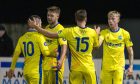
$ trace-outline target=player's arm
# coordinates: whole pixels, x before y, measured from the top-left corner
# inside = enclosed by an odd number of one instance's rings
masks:
[[[102,44],[104,39],[103,33],[102,31],[100,35],[100,30],[101,28],[100,27],[95,25],[94,28],[99,37],[99,48]]]
[[[8,72],[8,78],[10,78],[11,79],[14,73],[14,68],[15,70],[16,63],[21,53],[21,48],[19,42],[18,43],[16,47],[13,55],[12,62],[10,69]]]
[[[61,69],[62,66],[66,57],[67,47],[66,43],[65,45],[64,43],[62,46],[61,44],[61,49],[60,60],[58,60],[58,64],[57,68],[60,69]]]
[[[105,38],[106,31],[104,30],[102,30],[99,35],[99,48],[101,46]]]
[[[57,33],[51,32],[50,32],[42,28],[38,25],[38,22],[37,24],[35,20],[29,20],[28,22],[30,26],[34,28],[40,33],[46,36],[46,37],[53,38],[58,38],[58,33],[56,32]]]
[[[131,40],[129,32],[125,31],[126,32],[123,31],[124,36],[124,40],[127,48],[129,59],[129,65],[130,63],[128,70],[128,77],[130,75],[131,76],[133,72],[133,62],[134,56],[133,47],[132,49],[133,44]]]
[[[130,67],[134,68],[133,67],[133,58],[134,60],[133,48],[131,47],[127,47],[128,54],[129,58],[129,61]]]
[[[68,39],[67,35],[68,37],[67,33],[68,34],[70,30],[69,29],[71,28],[65,28],[67,29],[60,30],[59,29],[58,34],[60,38],[58,40],[59,44],[61,45],[61,49],[60,60],[58,60],[58,63],[57,68],[60,69],[61,69],[61,67],[64,62],[66,54],[67,48],[67,40],[65,39]]]
[[[95,48],[93,48],[93,52],[96,52],[102,44],[104,39],[104,36],[102,31],[100,34],[100,27],[99,30],[95,28],[94,28],[97,34],[96,38],[97,38],[99,38],[95,40],[98,42],[98,46]],[[97,36],[98,36],[99,37],[97,37]]]
[[[99,47],[102,45],[103,41],[104,40],[99,37]]]
[[[100,30],[101,28],[100,27],[95,25],[94,28],[94,29],[98,35],[100,34]]]
[[[129,62],[128,75],[132,75],[133,71],[133,63],[134,57],[133,48],[131,47],[127,47],[128,54],[129,58]]]

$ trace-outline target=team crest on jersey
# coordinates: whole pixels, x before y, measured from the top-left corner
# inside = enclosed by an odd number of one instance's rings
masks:
[[[48,43],[44,42],[44,46],[47,46],[47,44]]]
[[[121,35],[117,37],[119,38],[117,39],[122,40],[122,36]]]
[[[63,31],[61,30],[57,32],[59,33],[57,34],[59,34]]]
[[[61,39],[64,41],[66,41],[66,39],[64,38]]]

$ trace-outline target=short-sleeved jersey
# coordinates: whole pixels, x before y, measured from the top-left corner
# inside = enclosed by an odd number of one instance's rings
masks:
[[[67,46],[67,41],[65,39],[61,38],[57,39],[45,37],[46,39],[47,44],[51,55],[49,57],[45,57],[43,61],[43,66],[44,70],[52,70],[53,68],[52,67],[57,65],[57,60],[61,59],[60,58],[61,49],[61,45],[62,45],[66,44]],[[55,27],[51,28],[50,25],[47,25],[45,29],[51,32],[59,32],[57,31],[62,30],[65,28],[60,24],[58,23]],[[55,53],[57,50],[59,54],[57,57],[55,54]],[[62,69],[64,68],[63,66]]]
[[[79,71],[83,71],[89,69],[94,71],[95,70],[94,65],[94,63],[92,59],[92,53],[93,47],[97,47],[99,44],[98,40],[98,36],[94,29],[92,29],[88,27],[84,28],[84,29],[77,26],[76,27],[66,28],[61,31],[58,32],[58,36],[61,37],[65,38],[67,40],[69,48],[70,48],[71,55],[70,62],[70,69],[72,70]]]
[[[126,47],[133,46],[133,44],[130,37],[129,33],[125,30],[121,28],[117,29],[119,30],[115,32],[111,31],[108,27],[108,29],[102,30],[100,34],[100,37],[99,38],[103,40],[103,56],[102,69],[105,70],[103,69],[108,70],[115,70],[119,68],[122,68],[120,69],[124,68],[125,62],[124,49],[126,45]]]
[[[39,34],[40,33],[33,31],[31,31],[24,34],[24,35],[20,37],[16,46],[15,51],[13,57],[12,63],[11,65],[11,69],[15,70],[13,69],[15,69],[16,62],[20,54],[23,53],[25,59],[24,62],[24,74],[35,73],[39,73],[42,67],[42,55],[45,56],[49,55],[49,52],[48,47],[46,43],[46,41],[43,35]]]

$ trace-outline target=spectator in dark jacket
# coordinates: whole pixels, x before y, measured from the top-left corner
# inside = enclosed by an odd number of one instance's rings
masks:
[[[8,57],[12,56],[14,50],[13,43],[12,39],[9,37],[4,26],[0,24],[0,57]]]

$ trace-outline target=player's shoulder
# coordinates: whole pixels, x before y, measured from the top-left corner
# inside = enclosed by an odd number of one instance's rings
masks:
[[[90,27],[86,27],[87,30],[95,31],[95,29]]]
[[[25,33],[19,37],[19,41],[20,39],[24,39],[24,36],[25,38],[28,33],[29,32],[27,32]]]
[[[124,35],[128,35],[130,33],[128,31],[123,28],[120,28],[120,29]]]
[[[77,29],[77,26],[72,26],[70,27],[66,27],[65,26],[64,31],[72,31]]]
[[[109,32],[110,32],[109,28],[105,28],[103,29],[102,29],[100,34],[105,34]]]
[[[49,24],[45,26],[45,29],[48,29],[49,28]]]
[[[111,30],[108,28],[103,28],[105,29],[101,30],[101,32],[107,32]]]
[[[45,39],[47,38],[43,35],[37,32],[34,37],[35,37],[36,41],[39,42],[47,40]]]
[[[85,28],[87,32],[88,30],[89,34],[91,31],[92,34],[97,32],[95,31],[96,30],[90,27],[87,27]]]
[[[55,30],[60,30],[64,29],[63,25],[62,25],[59,23],[52,28]],[[47,29],[53,29],[49,26],[51,25],[48,25],[44,28]]]
[[[62,24],[59,23],[58,25],[57,23],[57,27],[61,27],[62,28],[63,27],[64,28]]]
[[[78,29],[82,29],[78,26],[73,26],[65,28],[66,31],[76,32],[80,30]]]
[[[63,24],[62,26],[59,22],[59,24],[57,24],[55,28],[58,30],[60,30],[64,29]]]
[[[40,33],[36,32],[30,32],[28,33],[24,36],[25,38],[28,34],[31,38],[37,39],[39,39],[45,36]]]
[[[77,29],[79,27],[77,26],[73,26],[69,27],[64,28],[66,29]]]
[[[120,30],[126,33],[130,33],[128,31],[123,28],[120,28]]]
[[[26,38],[27,32],[25,33],[18,38],[18,42],[22,42],[22,41],[26,40]]]
[[[23,35],[19,37],[18,41],[22,41],[24,37],[24,35]]]
[[[45,36],[40,33],[36,32],[35,35],[39,38],[41,38]]]

